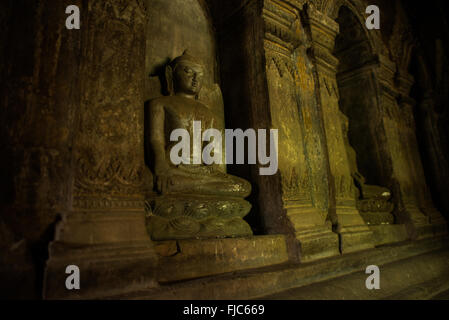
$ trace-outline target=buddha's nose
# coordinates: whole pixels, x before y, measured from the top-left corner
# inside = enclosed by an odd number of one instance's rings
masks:
[[[192,84],[196,86],[198,83],[197,75],[195,74],[192,79]]]

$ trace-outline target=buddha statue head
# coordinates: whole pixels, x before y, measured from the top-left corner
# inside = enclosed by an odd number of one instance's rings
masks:
[[[186,49],[182,55],[172,60],[166,68],[166,72],[167,88],[170,95],[182,95],[189,98],[193,98],[197,99],[198,95],[200,92],[203,84],[204,68],[199,60],[189,54]]]

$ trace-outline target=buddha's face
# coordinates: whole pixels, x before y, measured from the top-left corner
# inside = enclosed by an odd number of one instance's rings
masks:
[[[183,93],[190,95],[197,95],[200,91],[202,87],[204,71],[202,66],[197,64],[185,62],[180,62],[176,67],[174,71],[174,77],[175,91]]]

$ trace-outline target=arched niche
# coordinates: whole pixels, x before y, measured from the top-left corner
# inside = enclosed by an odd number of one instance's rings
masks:
[[[146,35],[146,58],[145,65],[147,77],[145,93],[147,101],[160,96],[164,94],[164,75],[165,67],[170,60],[182,54],[184,50],[188,49],[190,53],[202,61],[206,68],[204,83],[199,99],[209,103],[223,118],[223,126],[230,129],[240,128],[244,129],[259,127],[250,122],[251,92],[249,88],[251,80],[244,55],[253,42],[256,37],[248,32],[248,26],[244,23],[234,21],[240,21],[240,15],[236,14],[237,18],[230,18],[241,5],[238,1],[206,0],[146,0],[148,16]],[[244,178],[252,184],[252,194],[246,199],[252,204],[253,210],[244,218],[253,229],[255,234],[263,234],[259,214],[259,209],[257,205],[259,192],[258,187],[259,182],[254,180],[251,170],[258,171],[255,165],[232,165],[227,167],[228,173]],[[146,154],[146,163],[151,168],[151,155]],[[233,23],[222,23],[225,18],[230,19]],[[147,117],[145,115],[145,130],[148,130]],[[253,4],[250,10],[256,10],[257,6]],[[264,123],[260,128],[268,128]]]
[[[145,92],[146,105],[150,100],[167,94],[165,82],[165,69],[168,63],[178,56],[182,55],[185,50],[202,62],[205,68],[204,83],[199,98],[215,109],[216,113],[224,119],[221,93],[216,84],[218,78],[217,69],[216,37],[207,5],[201,0],[145,0],[148,9],[146,33],[145,69],[146,73]],[[148,106],[145,106],[145,138],[149,131],[148,117]],[[147,152],[145,156],[147,165],[151,170],[153,156]],[[146,137],[145,144],[150,143]]]
[[[146,64],[145,66],[149,80],[147,87],[148,98],[153,98],[161,95],[161,90],[159,79],[165,65],[172,59],[182,54],[187,48],[190,53],[202,61],[206,68],[205,79],[205,83],[209,86],[217,81],[216,41],[211,19],[208,12],[207,7],[202,0],[146,0],[148,9],[148,18],[146,44]]]
[[[219,70],[223,70],[224,66],[218,61],[224,59],[223,52],[219,52],[218,34],[215,28],[223,12],[215,8],[213,1],[201,0],[146,0],[148,10],[146,35],[146,54],[145,67],[147,78],[145,91],[147,102],[152,99],[166,94],[164,79],[165,67],[173,59],[181,55],[187,49],[189,53],[199,59],[205,67],[204,84],[198,100],[206,103],[223,121],[217,125],[229,128],[235,128],[235,117],[225,119],[225,109],[223,101],[228,109],[232,103],[226,97],[227,92],[222,93],[224,86],[220,88],[221,78]],[[255,213],[253,211],[244,218],[254,228]],[[146,163],[151,170],[153,155],[149,151],[146,155]],[[145,111],[145,137],[148,137],[148,107]],[[227,168],[230,173],[249,180],[247,176],[238,171],[234,171]],[[253,184],[253,193],[247,200],[251,202],[254,208],[254,199],[255,189],[253,181],[249,181]],[[236,55],[236,51],[225,53],[229,55]],[[235,111],[227,109],[227,115]],[[145,138],[145,144],[149,143],[148,138]],[[231,10],[234,6],[230,5],[227,9]]]
[[[377,158],[379,154],[376,145],[375,132],[372,121],[376,118],[374,113],[377,107],[378,100],[374,72],[377,60],[370,38],[366,35],[366,30],[356,15],[347,6],[341,6],[336,20],[339,24],[340,32],[336,39],[334,53],[340,62],[338,68],[337,79],[340,95],[340,109],[347,118],[347,127],[349,144],[355,151],[357,159],[352,159],[351,167],[356,165],[358,170],[366,179],[366,184],[383,185],[380,177]]]

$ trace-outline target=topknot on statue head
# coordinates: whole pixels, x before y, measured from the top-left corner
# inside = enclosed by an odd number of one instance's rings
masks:
[[[204,67],[201,61],[197,58],[190,54],[188,49],[186,49],[181,56],[179,56],[172,60],[169,64],[173,71],[175,71],[176,67],[181,64],[188,64],[186,63],[194,64],[200,66],[204,69]]]

